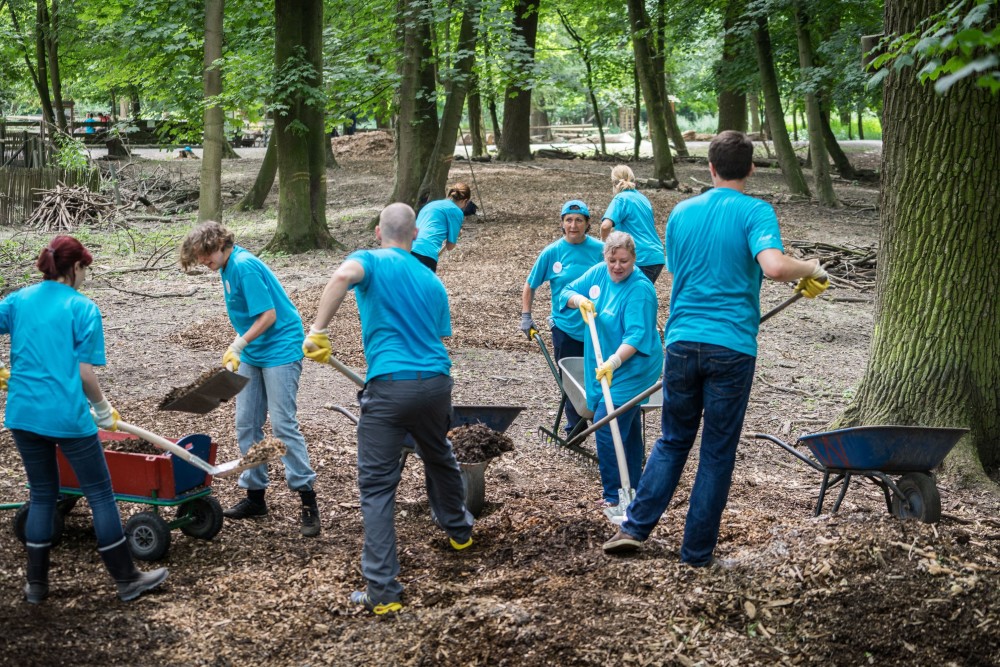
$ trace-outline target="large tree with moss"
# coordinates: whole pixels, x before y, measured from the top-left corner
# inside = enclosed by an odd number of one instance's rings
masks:
[[[869,363],[855,400],[841,418],[840,425],[887,424],[962,426],[972,429],[948,458],[948,467],[966,479],[981,476],[983,467],[994,470],[1000,467],[1000,337],[996,336],[1000,313],[1000,290],[996,287],[997,259],[1000,255],[1000,225],[996,224],[1000,198],[996,185],[997,166],[1000,162],[1000,95],[990,91],[991,83],[1000,82],[996,72],[996,44],[992,45],[993,73],[971,72],[954,63],[945,52],[936,70],[933,60],[922,70],[924,77],[949,72],[960,75],[944,94],[918,79],[911,58],[897,58],[885,77],[880,249],[875,324]],[[887,37],[909,35],[917,56],[936,47],[919,39],[927,17],[941,17],[956,4],[943,0],[887,0],[883,19]],[[998,6],[993,2],[976,26],[956,27],[989,35],[998,28]],[[966,63],[989,62],[978,54],[977,47],[965,54]],[[941,52],[956,44],[932,36]]]

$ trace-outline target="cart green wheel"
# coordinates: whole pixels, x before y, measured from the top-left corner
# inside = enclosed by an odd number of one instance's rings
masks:
[[[125,531],[129,548],[133,556],[137,559],[147,561],[161,560],[166,554],[170,545],[170,528],[166,521],[156,513],[147,511],[136,514],[129,518],[125,526]]]
[[[30,502],[25,502],[16,512],[12,520],[13,531],[18,540],[23,543],[26,543],[26,534],[25,530]],[[53,547],[58,546],[61,541],[64,529],[64,515],[60,511],[56,511],[53,516],[53,530],[51,542]]]
[[[941,506],[940,495],[933,478],[929,475],[924,473],[907,473],[896,483],[903,497],[894,493],[892,499],[892,513],[897,517],[904,520],[914,519],[927,523],[935,523],[939,521],[941,516]]]
[[[177,518],[191,517],[191,521],[180,526],[180,530],[186,535],[203,540],[211,540],[222,528],[224,519],[222,506],[217,499],[212,496],[203,496],[184,503],[178,509]]]

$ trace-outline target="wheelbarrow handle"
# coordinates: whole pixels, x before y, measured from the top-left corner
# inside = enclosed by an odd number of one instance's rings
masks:
[[[787,443],[772,435],[761,433],[755,433],[753,437],[757,439],[763,439],[771,441],[787,451],[787,452],[821,473],[827,471],[824,467],[803,454]]]

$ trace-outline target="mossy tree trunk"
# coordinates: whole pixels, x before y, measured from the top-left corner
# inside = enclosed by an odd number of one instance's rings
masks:
[[[655,50],[652,60],[664,106],[664,114],[668,135],[673,143],[676,155],[685,157],[689,155],[685,140],[679,126],[675,110],[670,101],[671,77],[667,71],[665,54],[667,47],[667,22],[666,18],[668,9],[666,0],[658,0],[657,7]]]
[[[510,162],[528,161],[532,159],[530,144],[531,95],[533,82],[515,81],[508,86],[504,98],[504,114],[501,135],[496,139],[497,151],[496,160]],[[514,21],[511,31],[511,43],[515,46],[507,57],[511,59],[510,66],[529,73],[533,69],[538,22],[538,13],[540,0],[514,0]]]
[[[222,93],[221,71],[217,63],[222,55],[224,0],[205,0],[204,54],[203,59],[203,94],[206,104],[203,114],[204,122],[203,151],[200,174],[198,222],[211,220],[222,222],[221,177],[221,164],[224,152],[224,113],[220,105],[210,101]]]
[[[996,182],[996,165],[1000,163],[1000,98],[972,85],[973,76],[955,84],[945,95],[935,94],[932,85],[920,84],[912,67],[892,72],[885,81],[879,259],[874,333],[868,365],[854,401],[839,420],[838,426],[884,424],[970,427],[971,433],[961,441],[945,463],[961,477],[982,479],[982,466],[995,470],[1000,464],[1000,338],[996,335],[1000,314],[1000,298],[995,279],[997,258],[1000,254],[1000,229],[996,218],[1000,203]],[[950,0],[887,0],[884,11],[886,35],[912,32],[923,19],[945,8]]]
[[[742,58],[744,37],[731,31],[743,13],[746,5],[745,0],[727,0],[723,25],[724,32],[722,57],[716,68],[718,87],[718,106],[719,110],[718,133],[726,130],[747,131],[747,96],[745,91],[739,89],[734,83],[735,78],[732,73],[737,60]]]
[[[665,101],[661,96],[662,84],[657,81],[658,77],[654,66],[650,44],[651,25],[642,0],[627,0],[629,23],[637,72],[647,112],[650,140],[652,144],[654,168],[653,178],[666,185],[676,187],[676,180],[667,132],[664,109]]]
[[[277,170],[277,152],[274,132],[269,139],[260,169],[252,187],[236,206],[238,210],[248,211],[261,209],[273,185]]]
[[[327,227],[325,214],[326,190],[324,111],[322,104],[311,100],[322,97],[322,42],[323,0],[275,0],[275,66],[279,73],[299,72],[294,81],[278,93],[287,110],[276,114],[273,133],[277,142],[277,163],[280,182],[277,229],[266,249],[294,253],[319,248],[329,248],[336,244]]]

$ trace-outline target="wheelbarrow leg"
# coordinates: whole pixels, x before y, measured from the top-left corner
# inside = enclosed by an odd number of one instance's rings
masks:
[[[852,477],[850,473],[843,474],[843,485],[839,493],[832,511],[832,513],[836,513],[838,510],[846,494]]]
[[[824,471],[823,479],[814,513],[814,516],[818,517],[821,513],[826,492],[828,487],[830,476],[830,471]]]

